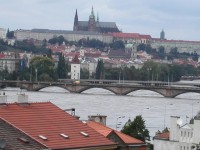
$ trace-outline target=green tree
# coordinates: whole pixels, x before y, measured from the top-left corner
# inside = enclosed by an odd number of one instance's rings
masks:
[[[111,46],[113,50],[117,50],[121,49],[124,50],[125,48],[124,42],[121,40],[116,40],[118,41],[114,41],[111,45]]]
[[[191,147],[193,148],[191,149],[200,150],[200,143],[198,144],[196,144]]]
[[[135,117],[133,121],[132,121],[129,119],[127,123],[125,125],[121,131],[123,133],[129,135],[133,137],[141,140],[145,142],[146,139],[150,137],[148,129],[146,129],[145,121],[144,120],[141,115],[139,115]]]
[[[84,68],[80,70],[80,78],[83,79],[88,79],[89,77],[89,71],[86,69]]]
[[[98,60],[98,63],[96,69],[96,74],[95,78],[98,79],[102,79],[103,78],[104,68],[104,64],[102,59]]]
[[[14,38],[14,31],[10,31],[8,27],[8,29],[6,35],[7,38],[10,39]]]
[[[43,81],[51,81],[56,79],[56,74],[54,68],[54,64],[52,60],[52,59],[49,58],[45,56],[35,56],[35,57],[31,59],[30,64],[29,70],[31,75],[30,78],[30,79],[34,80],[33,79],[32,77],[36,78],[36,72],[35,72],[37,68],[37,74],[38,80]],[[45,78],[46,76],[47,78]],[[48,74],[48,77],[47,76]]]
[[[67,68],[65,61],[64,55],[61,53],[59,55],[59,59],[57,69],[58,78],[63,79],[65,79],[67,76],[67,70],[66,66]]]

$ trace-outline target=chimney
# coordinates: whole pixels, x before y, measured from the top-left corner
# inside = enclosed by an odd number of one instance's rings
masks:
[[[3,105],[7,103],[7,95],[0,95],[0,105]]]
[[[18,103],[23,103],[21,104],[26,103],[24,104],[28,103],[28,95],[23,94],[19,94],[18,97]]]
[[[88,120],[97,122],[102,124],[106,126],[106,117],[108,116],[102,115],[91,115],[93,116],[88,116]]]

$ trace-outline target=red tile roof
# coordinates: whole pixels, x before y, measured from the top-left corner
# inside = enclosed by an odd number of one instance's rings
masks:
[[[99,123],[93,121],[89,121],[88,123],[87,121],[87,125],[90,127],[94,129],[106,137],[113,132],[118,135],[118,136],[124,143],[129,144],[144,144],[144,142],[133,137],[131,137],[118,131],[114,130]]]
[[[149,35],[142,35],[138,33],[113,33],[112,35],[113,37],[122,38],[129,38],[142,39],[151,39],[151,36]]]
[[[9,104],[6,106],[0,106],[0,118],[10,124],[36,141],[50,149],[57,149],[68,148],[72,149],[74,148],[79,149],[77,148],[95,147],[116,146],[114,143],[100,134],[72,116],[59,108],[53,104],[49,102],[44,102],[40,103],[31,103],[28,105],[16,104],[18,103]],[[70,137],[66,139],[59,135],[62,133]],[[44,140],[38,136],[41,135],[47,138],[47,140]],[[82,131],[88,134],[88,136],[85,136],[80,133]]]
[[[158,139],[162,139],[169,140],[170,132],[166,132],[164,133],[159,133],[153,138]]]

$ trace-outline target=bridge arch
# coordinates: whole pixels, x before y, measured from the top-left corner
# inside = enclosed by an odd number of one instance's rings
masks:
[[[199,93],[200,95],[200,91],[182,91],[179,93],[175,94],[173,98],[174,98],[180,95],[190,93]]]
[[[39,86],[35,88],[34,87],[34,91],[38,91],[45,88],[52,87],[58,87],[66,90],[70,92],[72,91],[67,87],[65,86],[60,85],[62,86],[56,85],[42,85],[40,86]],[[27,90],[28,90],[28,89],[27,88]]]
[[[154,89],[147,89],[143,88],[139,88],[137,89],[131,89],[131,90],[126,92],[126,93],[123,94],[126,95],[127,95],[131,93],[132,92],[139,91],[140,90],[151,91],[159,94],[164,97],[166,96],[161,92]]]
[[[117,93],[113,90],[109,88],[105,87],[94,87],[89,86],[85,87],[79,90],[77,93],[81,93],[87,90],[96,88],[100,89],[104,89],[109,91],[117,95]]]

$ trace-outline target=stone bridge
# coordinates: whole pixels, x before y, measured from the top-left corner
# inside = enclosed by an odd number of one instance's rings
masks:
[[[164,97],[168,97],[172,98],[183,93],[192,92],[200,93],[200,87],[196,85],[190,85],[183,84],[185,85],[179,84],[171,84],[164,82],[148,82],[140,81],[121,83],[113,82],[109,82],[105,80],[103,81],[105,82],[96,82],[100,80],[91,80],[95,82],[90,82],[90,81],[77,83],[75,82],[39,82],[19,81],[2,81],[0,82],[0,86],[1,88],[10,87],[18,87],[22,89],[26,89],[29,91],[38,91],[41,89],[51,86],[55,86],[63,88],[73,93],[80,93],[86,90],[93,88],[100,88],[108,90],[116,94],[117,95],[126,95],[134,91],[141,90],[148,90],[156,92],[164,96]]]

